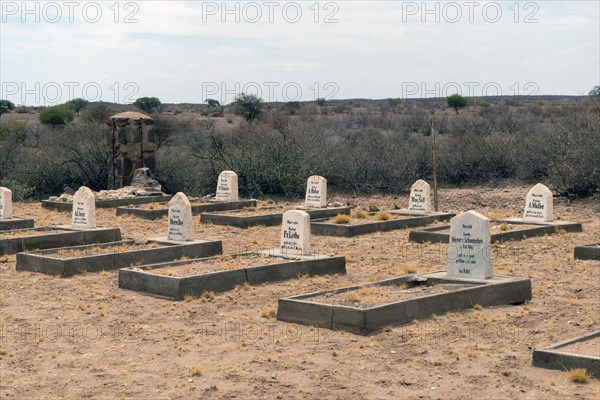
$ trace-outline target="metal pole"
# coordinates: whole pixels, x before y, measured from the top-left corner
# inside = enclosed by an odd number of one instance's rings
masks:
[[[142,168],[145,168],[144,152],[143,147],[143,140],[144,142],[143,132],[142,121],[143,121],[140,117],[139,123],[140,121],[140,142],[141,154]]]
[[[112,182],[109,182],[110,186],[109,189],[116,189],[116,167],[115,146],[115,139],[116,123],[115,119],[112,119],[113,126],[112,135],[112,152],[111,156],[112,166]]]
[[[434,202],[434,210],[438,213],[438,202],[437,181],[437,173],[436,150],[436,142],[435,125],[435,121],[432,116],[431,123],[432,149],[432,158],[433,180]]]

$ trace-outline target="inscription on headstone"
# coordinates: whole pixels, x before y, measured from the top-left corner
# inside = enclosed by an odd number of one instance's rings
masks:
[[[217,189],[215,199],[221,201],[238,201],[239,198],[238,193],[238,178],[237,174],[233,171],[226,170],[221,172],[218,178]]]
[[[282,222],[281,251],[283,254],[296,255],[310,255],[310,215],[304,211],[296,210],[290,210],[283,213]]]
[[[526,197],[526,202],[523,220],[525,221],[534,222],[551,222],[553,219],[553,194],[545,185],[538,183],[529,191]]]
[[[12,219],[12,191],[9,189],[4,187],[0,187],[0,219]]]
[[[327,180],[321,176],[313,175],[308,178],[307,183],[305,202],[305,207],[326,207],[327,203]]]
[[[485,279],[492,278],[490,223],[490,219],[475,211],[471,210],[455,217],[451,219],[448,255],[448,276],[455,277],[478,279]]]
[[[414,183],[411,188],[409,202],[409,210],[412,211],[422,213],[430,213],[432,209],[431,205],[430,190],[430,185],[425,181],[420,179]]]
[[[169,201],[168,220],[168,240],[185,241],[193,240],[193,232],[192,227],[193,219],[191,205],[186,195],[180,191]]]
[[[72,225],[79,228],[90,229],[96,229],[95,198],[94,193],[87,187],[81,186],[73,196],[72,221]]]

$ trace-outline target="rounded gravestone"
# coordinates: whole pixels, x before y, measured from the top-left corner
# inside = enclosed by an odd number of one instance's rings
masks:
[[[305,207],[317,207],[319,208],[326,207],[327,203],[327,180],[321,176],[313,175],[308,178],[307,182],[307,186],[305,200]]]
[[[0,219],[12,219],[12,191],[9,189],[4,187],[0,187]]]
[[[168,239],[178,241],[189,241],[193,240],[193,231],[192,227],[193,219],[191,205],[187,196],[183,192],[179,192],[169,201],[168,218]]]
[[[310,240],[310,216],[307,212],[299,210],[289,210],[284,213],[282,219],[281,249],[281,253],[284,254],[299,256],[311,255]]]
[[[553,219],[553,195],[549,188],[539,182],[527,193],[523,220],[530,222],[551,222]]]
[[[72,219],[72,226],[84,229],[96,229],[95,195],[89,187],[81,186],[73,196]]]
[[[471,210],[455,217],[451,219],[448,254],[448,270],[447,275],[453,277],[477,279],[488,279],[493,277],[491,258],[491,248],[490,219],[475,211]]]
[[[238,201],[239,197],[238,192],[238,178],[237,174],[233,171],[225,170],[227,171],[223,171],[219,174],[215,199],[221,201]]]
[[[432,209],[431,204],[431,198],[430,196],[431,192],[430,185],[425,181],[419,178],[411,187],[409,202],[409,210],[415,212],[424,213],[422,214],[430,213]]]

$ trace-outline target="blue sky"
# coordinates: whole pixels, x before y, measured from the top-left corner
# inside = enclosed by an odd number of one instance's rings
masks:
[[[598,1],[472,1],[439,2],[435,1],[256,1],[252,2],[194,1],[64,2],[2,1],[0,5],[0,96],[19,104],[37,105],[63,102],[72,97],[129,103],[142,96],[157,96],[164,102],[201,102],[210,97],[227,104],[240,91],[258,94],[267,101],[312,100],[316,98],[420,98],[444,96],[458,92],[467,95],[585,94],[600,81],[600,10]]]

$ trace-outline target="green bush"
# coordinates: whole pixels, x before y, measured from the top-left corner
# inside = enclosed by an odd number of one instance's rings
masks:
[[[12,191],[12,201],[22,201],[32,197],[35,192],[35,188],[29,186],[19,181],[10,179],[2,179],[0,182],[0,186],[8,188]]]
[[[40,122],[54,126],[65,125],[68,123],[73,121],[74,117],[74,113],[68,105],[60,105],[45,110],[39,113],[39,118]]]

